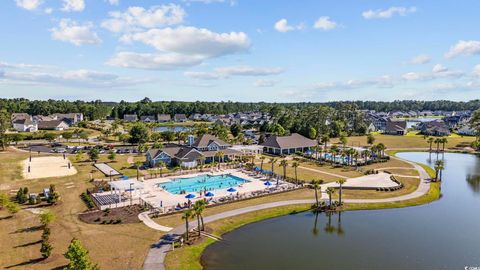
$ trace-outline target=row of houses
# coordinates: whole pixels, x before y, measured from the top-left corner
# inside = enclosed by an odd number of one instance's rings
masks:
[[[213,122],[217,124],[225,125],[229,126],[235,124],[239,124],[243,126],[249,125],[253,126],[262,125],[266,122],[270,122],[271,118],[268,114],[260,112],[240,112],[223,115],[193,113],[188,118],[186,114],[174,114],[173,117],[169,114],[145,115],[139,117],[135,114],[125,114],[122,120],[129,122],[135,122],[139,121],[147,123],[160,122],[184,122],[188,120],[197,121],[202,121]]]
[[[456,111],[449,111],[439,110],[431,111],[427,110],[423,111],[417,111],[413,110],[405,111],[380,112],[372,110],[362,110],[367,115],[374,115],[380,117],[403,118],[429,117],[437,116],[438,117],[462,116],[470,117],[472,111],[468,110]]]
[[[39,130],[63,130],[67,129],[71,126],[76,124],[84,120],[83,113],[71,113],[63,114],[59,113],[53,114],[48,116],[38,115],[33,116],[26,113],[13,113],[11,116],[11,122],[14,129],[18,132],[35,132]]]

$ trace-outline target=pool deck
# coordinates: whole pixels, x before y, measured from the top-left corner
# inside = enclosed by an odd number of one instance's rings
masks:
[[[145,180],[144,183],[145,188],[141,198],[154,207],[159,208],[166,208],[173,207],[179,204],[187,203],[190,199],[185,198],[186,194],[173,194],[161,188],[159,184],[169,182],[174,178],[182,178],[193,177],[206,174],[213,175],[220,175],[229,174],[249,181],[249,182],[240,184],[239,186],[233,187],[238,191],[233,193],[227,191],[228,187],[211,191],[215,196],[206,198],[210,199],[210,198],[214,199],[231,195],[235,195],[238,193],[240,195],[247,194],[256,191],[263,190],[267,188],[264,184],[265,178],[259,178],[253,177],[239,170],[233,169],[229,170],[217,171],[208,171],[186,175],[179,177],[167,177]],[[199,199],[203,199],[206,197],[200,195],[198,192],[188,192],[197,196],[189,201],[194,202]]]

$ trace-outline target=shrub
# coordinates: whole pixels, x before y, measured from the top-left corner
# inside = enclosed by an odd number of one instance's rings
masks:
[[[95,208],[95,205],[93,201],[89,195],[85,192],[84,191],[81,195],[80,194],[81,198],[84,202],[86,205],[88,209],[92,209]]]

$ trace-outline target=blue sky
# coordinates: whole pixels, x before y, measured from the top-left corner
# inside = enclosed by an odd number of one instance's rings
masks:
[[[399,99],[446,100],[469,100],[480,96],[480,2],[475,0],[467,1],[363,1],[201,0],[155,1],[99,0],[5,0],[0,2],[0,97],[37,99],[138,100],[146,96],[154,100],[260,101],[279,102],[348,100],[394,100]]]

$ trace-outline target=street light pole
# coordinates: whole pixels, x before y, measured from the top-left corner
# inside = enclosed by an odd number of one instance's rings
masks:
[[[133,198],[132,195],[133,197],[132,192],[132,185],[135,183],[130,183],[130,207],[132,204],[132,200]]]

